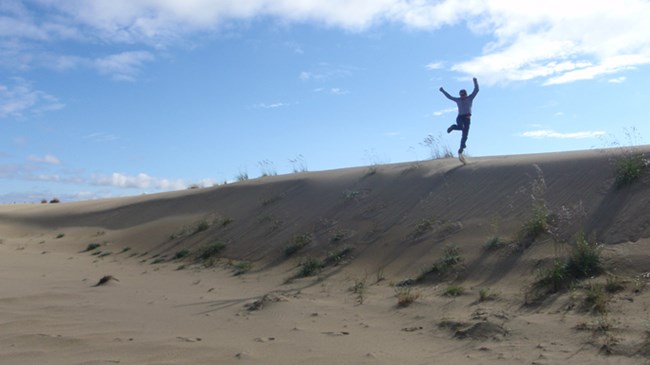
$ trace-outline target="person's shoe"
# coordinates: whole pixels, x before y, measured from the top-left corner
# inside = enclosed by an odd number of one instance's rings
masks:
[[[452,132],[454,125],[450,125],[452,126],[448,127],[447,132],[448,134]]]

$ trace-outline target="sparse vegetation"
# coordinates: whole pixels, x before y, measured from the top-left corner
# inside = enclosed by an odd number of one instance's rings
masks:
[[[507,242],[503,240],[499,237],[496,236],[491,238],[484,244],[483,245],[483,249],[486,251],[495,251],[507,246]]]
[[[60,233],[54,238],[58,239],[62,238],[66,235],[64,233]]]
[[[442,256],[428,269],[423,271],[416,281],[424,280],[424,278],[430,274],[434,274],[438,277],[445,277],[465,259],[460,255],[460,249],[455,245],[449,244],[444,248]]]
[[[292,237],[289,242],[287,246],[285,247],[284,252],[286,256],[291,256],[306,246],[312,241],[312,236],[308,232],[304,234],[297,234]]]
[[[483,302],[496,299],[498,295],[498,294],[489,288],[480,288],[479,291],[479,295],[478,302]]]
[[[365,299],[365,295],[367,288],[367,283],[366,285],[367,278],[365,277],[361,279],[355,279],[354,284],[350,289],[355,295],[356,293],[356,300],[358,304],[363,304]]]
[[[234,273],[234,275],[237,276],[242,275],[251,270],[253,266],[251,262],[249,261],[240,261],[233,265]]]
[[[442,134],[439,134],[437,137],[430,134],[419,144],[429,149],[431,159],[439,159],[444,158],[453,157],[453,154],[448,146],[442,143]]]
[[[307,172],[308,168],[305,160],[303,155],[299,154],[293,159],[289,159],[289,161],[292,165],[292,170],[294,173],[298,173]]]
[[[546,269],[539,271],[536,286],[539,288],[545,288],[554,293],[566,288],[574,281],[590,277],[601,273],[603,269],[601,259],[601,248],[597,245],[588,243],[585,238],[581,233],[577,238],[569,256],[565,261],[558,258],[554,260],[552,266]]]
[[[249,178],[248,173],[246,172],[238,172],[240,173],[236,176],[236,180],[239,182],[242,182],[248,180]]]
[[[456,297],[461,295],[464,293],[464,289],[462,286],[455,284],[451,284],[444,290],[443,295],[447,296]]]
[[[190,253],[190,251],[186,249],[181,249],[174,254],[173,259],[174,260],[178,260],[183,258],[189,255]]]
[[[616,178],[615,182],[618,189],[632,184],[640,179],[643,171],[648,165],[648,161],[642,153],[631,153],[623,157],[617,161],[616,172]]]
[[[326,266],[336,265],[340,263],[343,259],[351,253],[353,249],[349,246],[345,246],[335,251],[329,253],[324,260],[323,263]]]
[[[602,284],[592,283],[588,285],[584,302],[584,308],[592,312],[595,312],[602,315],[606,314],[608,310],[608,298]]]
[[[533,240],[542,234],[548,231],[548,221],[547,219],[548,211],[545,205],[541,202],[534,202],[532,209],[532,214],[529,220],[525,224],[522,231],[523,236]]]
[[[276,176],[277,175],[277,171],[273,162],[269,160],[263,160],[258,162],[258,166],[260,167],[262,177],[272,176]]]
[[[204,261],[210,260],[221,253],[226,247],[222,242],[215,242],[206,246],[200,251],[198,255],[198,259]]]
[[[420,296],[420,292],[414,290],[408,286],[401,287],[397,287],[395,290],[395,295],[397,299],[397,307],[406,307],[410,305],[417,300]]]
[[[312,276],[320,272],[324,266],[324,263],[320,260],[316,258],[312,257],[307,257],[300,265],[300,269],[297,277],[305,277]]]
[[[192,234],[196,234],[207,230],[210,226],[210,223],[205,219],[203,219],[196,223],[194,230]]]
[[[568,273],[572,278],[579,279],[586,278],[591,276],[600,274],[602,272],[601,253],[601,247],[595,244],[589,244],[582,233],[577,238],[566,265],[566,269]]]
[[[567,273],[566,264],[559,259],[555,259],[551,267],[538,272],[538,279],[537,284],[543,288],[547,288],[553,293],[557,292],[562,289],[568,284],[567,277]]]
[[[85,252],[91,251],[96,249],[100,247],[101,245],[98,243],[89,243],[84,251]]]

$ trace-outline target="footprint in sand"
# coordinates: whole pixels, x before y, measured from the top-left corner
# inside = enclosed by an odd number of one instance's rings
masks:
[[[276,340],[275,339],[274,337],[258,337],[254,339],[254,341],[264,343],[272,341]]]
[[[176,338],[180,341],[187,342],[198,342],[202,341],[202,339],[197,337],[187,337],[179,336]]]
[[[349,335],[350,333],[345,331],[335,332],[327,331],[329,332],[321,332],[321,334],[323,334],[331,336],[342,336]]]

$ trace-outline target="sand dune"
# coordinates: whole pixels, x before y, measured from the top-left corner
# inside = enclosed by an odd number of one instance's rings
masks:
[[[446,159],[267,177],[217,187],[135,197],[71,203],[0,206],[0,278],[4,284],[0,296],[0,356],[2,364],[432,364],[524,364],[629,364],[650,363],[650,348],[647,280],[650,269],[650,175],[646,168],[638,182],[620,188],[616,183],[616,163],[627,155],[620,149],[545,154],[471,158],[468,165]],[[566,261],[581,233],[590,245],[599,245],[604,270],[586,278],[564,278],[558,289],[540,285],[540,273]],[[544,226],[537,236],[532,235],[530,224],[541,217]],[[413,296],[414,302],[400,306],[396,294]],[[117,279],[95,286],[107,274]],[[635,149],[649,155],[650,145]]]

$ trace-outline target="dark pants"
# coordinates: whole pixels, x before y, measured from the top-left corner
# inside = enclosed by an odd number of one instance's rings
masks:
[[[452,130],[458,130],[462,131],[462,135],[460,145],[459,154],[466,148],[466,143],[468,136],[470,125],[470,119],[471,115],[459,115],[456,119],[456,124],[449,127]]]

